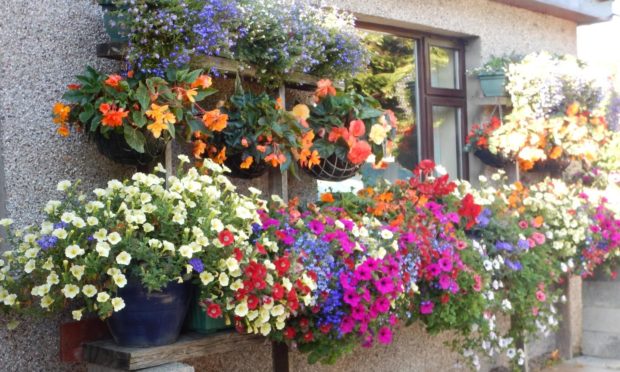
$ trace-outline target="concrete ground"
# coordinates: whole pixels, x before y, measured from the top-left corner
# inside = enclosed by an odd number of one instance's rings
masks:
[[[620,372],[620,359],[606,359],[583,356],[566,361],[554,366],[545,369],[541,372]],[[617,352],[619,353],[618,358],[620,358],[620,350]]]

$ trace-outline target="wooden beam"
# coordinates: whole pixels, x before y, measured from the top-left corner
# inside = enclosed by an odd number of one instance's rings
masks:
[[[163,346],[147,348],[137,348],[123,347],[116,344],[111,340],[100,341],[84,344],[83,358],[85,362],[115,369],[131,371],[204,356],[242,350],[247,347],[255,345],[268,344],[264,336],[256,335],[242,335],[233,330],[208,335],[193,333],[183,334],[176,343]]]

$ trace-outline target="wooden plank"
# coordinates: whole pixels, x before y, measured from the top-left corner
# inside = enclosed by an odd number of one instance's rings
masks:
[[[101,341],[90,343],[84,345],[84,361],[93,364],[123,370],[136,370],[194,358],[240,350],[253,345],[268,344],[263,336],[257,335],[242,335],[233,330],[209,335],[204,335],[196,333],[183,334],[175,344],[149,348],[137,348],[123,347],[116,344],[111,340]]]
[[[238,71],[240,75],[251,78],[256,78],[256,68],[244,66],[237,61],[221,57],[203,56],[193,58],[189,65],[195,68],[214,68],[226,74],[236,74]],[[128,47],[127,43],[111,42],[97,45],[97,57],[117,60],[125,60],[128,52]],[[317,77],[305,74],[293,72],[287,75],[286,80],[288,87],[296,89],[314,89],[317,83],[320,79]]]
[[[287,344],[276,342],[272,342],[272,354],[273,372],[289,372],[289,354],[288,356],[289,350]]]

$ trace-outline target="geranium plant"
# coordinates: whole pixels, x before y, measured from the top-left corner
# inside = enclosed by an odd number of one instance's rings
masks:
[[[146,78],[129,72],[127,78],[117,74],[106,75],[89,67],[84,74],[76,77],[80,84],[71,84],[62,98],[70,104],[57,103],[53,108],[54,123],[58,125],[57,132],[62,136],[69,136],[71,127],[97,139],[99,143],[104,139],[120,141],[137,153],[155,155],[162,150],[162,145],[174,138],[187,139],[190,135],[197,116],[205,112],[197,102],[216,92],[211,86],[211,77],[202,74],[201,70],[169,70],[166,79],[156,77]],[[99,146],[104,148],[110,144],[104,144]],[[123,155],[111,153],[112,156]]]

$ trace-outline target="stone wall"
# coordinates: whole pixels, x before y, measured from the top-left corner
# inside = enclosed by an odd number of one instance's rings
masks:
[[[36,222],[45,201],[56,196],[55,185],[61,179],[82,179],[85,190],[102,185],[110,178],[129,176],[135,169],[117,165],[100,156],[92,144],[77,136],[64,139],[56,136],[50,115],[51,106],[59,99],[64,88],[88,64],[111,72],[119,68],[118,64],[96,59],[95,44],[106,41],[102,27],[100,11],[94,0],[1,0],[0,5],[0,191],[0,213],[15,219],[20,225]],[[560,53],[575,52],[576,24],[543,15],[483,0],[456,1],[452,0],[334,0],[335,4],[359,13],[364,19],[439,33],[468,36],[467,67],[475,67],[489,55],[516,52],[524,53],[541,49]],[[361,350],[328,367],[306,365],[303,356],[292,352],[291,365],[293,371],[446,371],[458,369],[458,357],[441,345],[450,335],[428,336],[418,325],[400,332],[392,346]],[[0,326],[0,371],[56,371],[81,369],[82,366],[59,364],[58,318],[24,323],[17,332],[8,332]],[[247,351],[196,362],[197,371],[268,371],[271,365],[268,345]],[[479,109],[475,103],[480,94],[477,82],[469,78],[468,87],[470,122],[477,120]],[[298,193],[303,182],[291,182],[291,193]],[[474,175],[480,169],[473,166]]]

